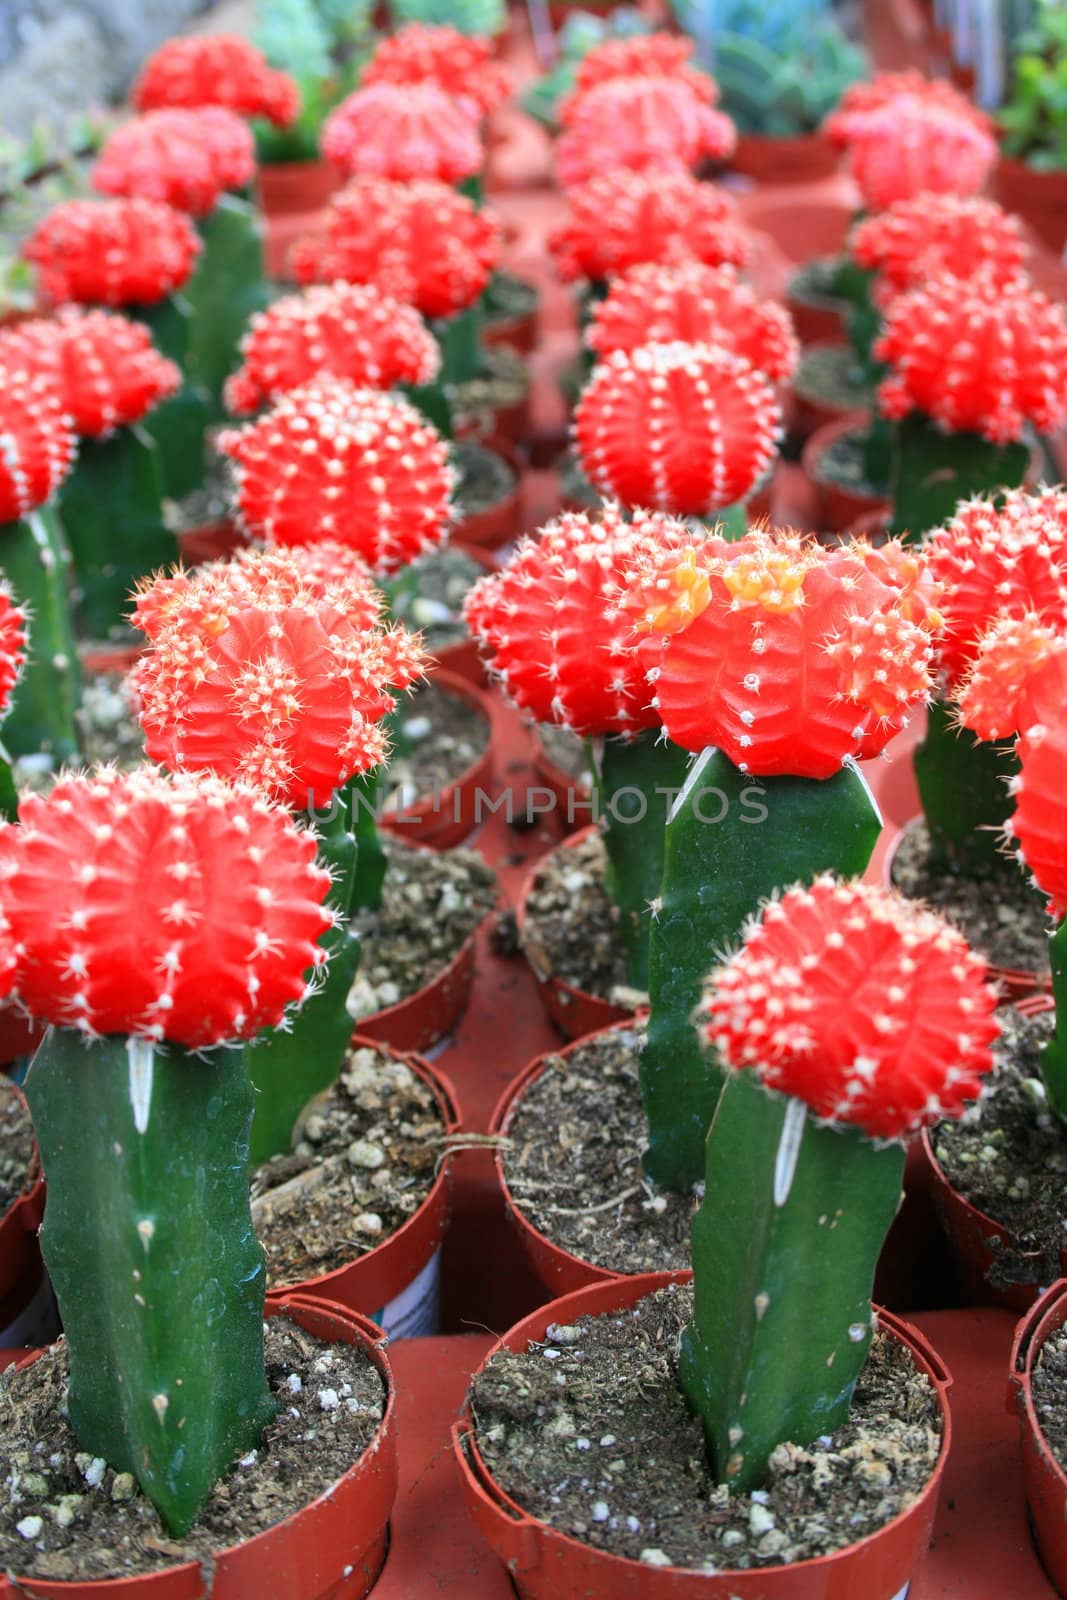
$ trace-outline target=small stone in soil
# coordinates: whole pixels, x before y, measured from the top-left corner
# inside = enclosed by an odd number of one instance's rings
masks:
[[[433,798],[461,778],[482,755],[489,743],[490,730],[487,718],[478,707],[458,695],[442,690],[432,679],[399,704],[389,721],[393,747],[381,784],[381,799],[384,809],[409,809]],[[417,843],[417,828],[412,824],[413,838]]]
[[[626,955],[618,930],[617,911],[605,888],[606,856],[602,840],[594,832],[575,846],[555,848],[540,864],[526,903],[524,946],[535,971],[553,976],[599,998],[610,1000],[614,991],[627,983]]]

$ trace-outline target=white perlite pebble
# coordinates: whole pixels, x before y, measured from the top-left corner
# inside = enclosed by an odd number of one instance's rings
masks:
[[[43,1527],[43,1519],[39,1516],[27,1516],[16,1524],[17,1531],[23,1539],[31,1540],[35,1539],[41,1534]]]
[[[92,1458],[87,1467],[83,1469],[83,1476],[88,1486],[93,1488],[98,1487],[102,1481],[106,1468],[106,1463],[103,1458]]]
[[[379,1146],[367,1140],[355,1140],[348,1147],[348,1158],[352,1164],[366,1170],[374,1170],[380,1168],[386,1161],[385,1151]]]
[[[297,1373],[292,1373],[288,1375],[286,1382],[291,1394],[295,1395],[301,1392],[302,1388],[302,1377]]]
[[[317,1397],[320,1407],[325,1411],[331,1411],[337,1409],[340,1404],[340,1400],[336,1390],[332,1389],[324,1389],[319,1391]]]
[[[759,1537],[771,1531],[775,1525],[775,1516],[762,1504],[756,1503],[751,1506],[749,1517],[749,1527],[753,1536]]]
[[[591,1510],[591,1520],[595,1523],[603,1523],[609,1520],[610,1512],[608,1505],[602,1500],[594,1503]]]
[[[654,1567],[665,1567],[671,1565],[671,1561],[665,1552],[657,1548],[646,1548],[640,1552],[640,1561],[644,1564]]]

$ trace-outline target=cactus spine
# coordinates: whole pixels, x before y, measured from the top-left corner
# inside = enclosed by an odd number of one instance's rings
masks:
[[[79,748],[75,717],[80,700],[81,680],[70,615],[69,580],[70,556],[54,507],[42,506],[0,530],[0,566],[16,597],[29,609],[31,628],[27,657],[4,728],[5,743],[16,758],[47,753],[55,767],[78,756]]]

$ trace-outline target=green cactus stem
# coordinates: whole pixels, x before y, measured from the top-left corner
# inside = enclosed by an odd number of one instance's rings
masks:
[[[816,1127],[801,1102],[765,1092],[750,1072],[738,1071],[728,1077],[706,1144],[706,1192],[693,1224],[694,1318],[683,1337],[679,1371],[680,1386],[703,1423],[717,1481],[743,1491],[764,1483],[770,1455],[783,1440],[806,1445],[846,1422],[856,1380],[869,1351],[872,1329],[871,1294],[877,1257],[900,1200],[905,1158],[902,1143],[877,1148],[858,1128]]]
[[[0,742],[0,817],[5,821],[13,823],[18,822],[18,796],[11,765],[11,759],[4,745]]]
[[[53,507],[48,506],[0,528],[0,569],[18,601],[29,609],[30,625],[26,659],[4,727],[4,740],[14,757],[48,755],[55,767],[78,757],[79,745],[75,717],[80,702],[81,682],[70,611],[70,559],[63,531]]]
[[[688,1193],[704,1174],[705,1140],[722,1088],[722,1073],[701,1046],[691,1019],[709,966],[737,942],[746,921],[777,888],[830,871],[860,877],[868,864],[882,821],[865,780],[851,763],[827,781],[786,776],[757,779],[741,773],[721,752],[712,748],[698,758],[667,822],[660,903],[652,924],[649,947],[650,1019],[640,1063],[640,1086],[650,1131],[644,1171],[654,1182],[677,1193]]]
[[[123,631],[130,608],[130,597],[139,580],[178,561],[178,545],[163,519],[161,465],[155,442],[138,426],[119,429],[108,438],[83,440],[75,465],[60,489],[58,508],[72,553],[76,587],[76,615],[86,635],[103,640]]]
[[[359,939],[351,927],[348,914],[357,867],[357,841],[352,825],[352,797],[350,784],[336,794],[329,818],[316,818],[319,837],[318,859],[332,870],[334,879],[327,902],[335,914],[335,923],[319,941],[327,953],[328,965],[316,988],[285,1027],[266,1034],[245,1048],[248,1074],[256,1094],[250,1141],[250,1160],[254,1166],[291,1148],[293,1126],[308,1101],[333,1083],[341,1069],[354,1027],[345,1005],[358,968],[361,953]]]
[[[659,893],[662,876],[666,819],[671,805],[684,784],[690,754],[663,739],[658,730],[649,730],[628,741],[613,737],[604,740],[598,774],[597,797],[608,861],[607,890],[619,913],[619,930],[627,955],[628,983],[642,992],[648,988],[649,938],[652,905]]]
[[[185,1533],[215,1482],[241,1454],[255,1447],[274,1409],[265,1378],[262,1322],[265,1280],[264,1256],[252,1229],[247,1174],[251,1089],[240,1050],[226,1049],[205,1059],[177,1047],[110,1035],[88,1042],[70,1031],[51,1029],[35,1056],[25,1086],[49,1189],[40,1245],[59,1301],[70,1361],[69,1418],[84,1450],[136,1478],[175,1537]]]
[[[205,389],[186,376],[180,391],[157,406],[141,425],[147,435],[154,440],[159,451],[164,493],[170,499],[181,500],[201,487],[204,482],[207,432],[211,419],[210,397]],[[169,296],[155,306],[136,309],[137,317],[148,329],[158,350],[186,372],[190,359],[191,309],[187,301],[180,296]]]
[[[945,432],[924,416],[916,413],[907,417],[895,426],[891,480],[893,507],[891,533],[916,543],[925,532],[950,520],[962,499],[1022,485],[1031,459],[1027,444],[995,445],[974,432]]]
[[[224,382],[239,363],[239,343],[253,313],[265,307],[268,298],[264,270],[261,224],[256,208],[248,201],[230,193],[222,197],[211,213],[197,223],[204,247],[195,270],[184,291],[192,312],[188,363],[190,377],[207,391],[214,416],[222,416],[221,398]]]
[[[474,381],[483,375],[485,368],[482,335],[484,318],[480,304],[476,304],[454,316],[436,321],[433,329],[441,348],[442,364],[439,382],[448,389]]]
[[[1003,871],[1002,829],[1014,806],[1009,786],[1020,766],[1009,746],[980,741],[960,726],[954,708],[938,700],[929,705],[925,739],[916,749],[913,758],[920,800],[930,839],[930,864],[933,869],[976,879]]]
[[[350,914],[363,910],[376,910],[380,908],[388,863],[377,826],[376,813],[380,791],[380,769],[375,769],[354,781],[350,786],[353,831],[357,842],[357,860],[349,904]]]

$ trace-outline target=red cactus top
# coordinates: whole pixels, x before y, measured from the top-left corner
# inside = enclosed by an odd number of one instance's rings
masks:
[[[424,657],[416,639],[401,630],[380,627],[380,607],[365,573],[344,550],[335,554],[330,574],[306,566],[303,551],[244,552],[237,561],[212,563],[191,574],[157,581],[141,597],[133,620],[145,619],[153,647],[137,661],[130,678],[149,756],[171,770],[206,771],[252,783],[291,807],[310,810],[328,805],[334,790],[383,761],[389,744],[380,720],[395,708],[396,696],[419,676]]]
[[[973,195],[985,186],[998,154],[994,136],[971,115],[964,115],[927,96],[904,95],[893,99],[879,109],[853,117],[847,165],[867,208],[880,210],[924,192]]]
[[[0,719],[6,714],[24,661],[26,640],[26,613],[14,600],[10,587],[6,582],[0,582]]]
[[[384,293],[415,306],[424,317],[449,317],[473,304],[484,291],[499,256],[499,234],[495,218],[444,183],[428,180],[407,183],[363,176],[349,184],[325,212],[319,231],[297,242],[291,264],[298,283],[344,281],[373,284]]]
[[[850,253],[860,266],[880,272],[879,294],[882,305],[888,305],[896,294],[913,287],[932,276],[971,277],[977,272],[988,271],[998,283],[1010,283],[1020,275],[1028,251],[1018,218],[990,200],[981,197],[923,193],[896,203],[886,211],[863,219],[853,230],[849,242]]]
[[[710,104],[717,98],[717,88],[712,79],[692,66],[693,42],[687,38],[662,31],[625,38],[609,39],[591,49],[578,64],[573,95],[580,96],[614,78],[666,77],[683,82],[696,94]]]
[[[285,394],[268,413],[242,430],[229,430],[218,437],[218,448],[237,462],[238,502],[247,531],[273,545],[297,545],[333,541],[350,546],[376,574],[391,574],[446,538],[454,477],[444,440],[411,404],[399,397],[357,388],[344,380],[323,376]]]
[[[607,507],[596,516],[568,512],[542,530],[537,538],[524,538],[505,567],[481,580],[467,596],[464,617],[514,704],[540,722],[556,722],[583,737],[628,734],[659,724],[646,681],[643,653],[633,648],[630,623],[618,606],[618,591],[629,562],[648,540],[685,547],[691,537],[684,525],[658,514],[637,513],[629,523],[615,507]]]
[[[515,87],[513,76],[507,67],[494,60],[492,41],[463,34],[451,26],[412,22],[379,42],[361,78],[364,86],[385,82],[400,85],[432,84],[453,98],[472,105],[479,116],[486,115],[501,105],[513,95]]]
[[[316,864],[314,835],[297,828],[286,812],[249,785],[231,785],[207,774],[168,776],[147,767],[124,773],[108,768],[60,776],[48,795],[29,794],[20,801],[20,826],[3,830],[3,902],[20,955],[17,995],[35,1018],[91,1035],[120,1034],[170,1041],[195,1050],[241,1039],[282,1021],[286,1008],[305,994],[305,974],[323,960],[317,941],[332,919],[323,907],[330,875]]]
[[[484,153],[478,129],[477,112],[470,103],[457,101],[431,81],[413,85],[379,82],[353,92],[332,111],[324,124],[321,141],[322,154],[349,175],[366,174],[398,180],[435,179],[453,185],[475,175],[481,169]]]
[[[211,212],[224,192],[250,183],[255,171],[254,142],[247,124],[238,115],[221,107],[210,106],[197,109],[166,109],[147,113],[118,127],[107,141],[91,175],[94,188],[106,194],[138,197],[167,203],[196,217]]]
[[[558,275],[566,281],[584,278],[594,281],[609,279],[641,264],[695,259],[713,265],[743,265],[749,252],[749,239],[737,221],[734,203],[724,191],[680,171],[640,173],[617,167],[566,191],[567,214],[548,236]]]
[[[645,345],[631,352],[617,351],[598,364],[575,412],[575,440],[583,471],[601,493],[631,506],[644,506],[682,515],[705,515],[747,498],[774,459],[780,428],[780,411],[771,383],[738,354],[712,345],[674,343]]]
[[[440,350],[416,309],[387,296],[373,286],[342,283],[312,287],[279,300],[253,317],[241,344],[243,364],[227,381],[224,401],[233,414],[248,414],[322,373],[349,380],[359,387],[388,390],[398,384],[427,385],[436,377],[440,364]]]
[[[903,1139],[924,1125],[961,1115],[994,1064],[990,1047],[999,1035],[996,992],[987,980],[987,966],[955,929],[921,906],[885,889],[825,876],[809,887],[791,887],[749,927],[741,951],[711,976],[703,1007],[705,1037],[732,1069],[755,1071],[766,1088],[797,1098],[819,1118],[856,1126],[873,1139]]]
[[[706,160],[723,160],[733,152],[737,131],[729,117],[714,108],[686,82],[673,77],[611,77],[584,94],[573,98],[560,109],[567,124],[556,145],[556,165],[561,184],[569,189],[616,168],[642,172],[692,171]]]
[[[639,632],[659,638],[659,654],[649,673],[661,722],[674,742],[693,751],[717,745],[740,770],[758,776],[830,777],[849,759],[876,756],[905,722],[910,709],[928,700],[931,683],[931,633],[940,623],[933,592],[913,555],[899,562],[860,543],[830,550],[791,530],[756,529],[733,545],[714,539],[680,554],[672,544],[650,557],[643,551],[627,576],[623,604]]]
[[[162,400],[177,392],[182,380],[181,369],[158,353],[144,325],[108,311],[65,308],[52,319],[35,319],[0,331],[0,365],[45,375],[55,384],[76,433],[93,438],[105,437],[117,428],[137,423]]]
[[[1067,489],[1054,489],[1032,494],[1017,489],[1001,497],[1000,506],[992,499],[975,498],[961,504],[953,519],[927,536],[924,547],[930,574],[943,587],[945,627],[937,653],[950,690],[956,687],[971,665],[980,639],[999,618],[1034,617],[1039,623],[1067,631]]]
[[[132,102],[140,113],[165,108],[195,108],[218,105],[245,117],[264,117],[279,128],[291,125],[300,111],[300,96],[297,84],[289,74],[271,68],[261,51],[243,36],[221,33],[181,36],[170,39],[146,61],[132,91]]]
[[[917,101],[970,122],[982,132],[993,133],[993,119],[982,111],[947,79],[927,77],[914,69],[900,72],[884,72],[867,81],[858,81],[847,89],[836,108],[824,122],[824,132],[838,147],[846,147],[858,136],[862,136],[866,126],[866,118],[902,101]]]
[[[1021,277],[1007,284],[985,271],[965,281],[945,276],[931,278],[894,301],[874,353],[891,368],[879,391],[879,406],[885,416],[899,420],[914,409],[924,413],[948,431],[972,431],[999,445],[1019,440],[1028,421],[1042,433],[1055,433],[1067,420],[1067,314]]]
[[[49,500],[65,478],[75,454],[75,436],[61,395],[53,379],[40,373],[28,374],[23,368],[0,368],[0,525],[22,518]]]
[[[710,343],[734,351],[775,382],[791,379],[799,358],[799,348],[789,314],[783,307],[764,299],[739,278],[734,267],[716,267],[692,260],[673,263],[649,263],[634,268],[613,282],[606,298],[594,304],[585,342],[600,358],[619,350],[630,352],[647,343]]]
[[[60,203],[43,218],[23,245],[23,256],[35,266],[43,294],[56,305],[68,301],[118,308],[130,305],[154,305],[187,282],[202,246],[189,217],[164,203],[136,198],[110,200],[72,200]]]

